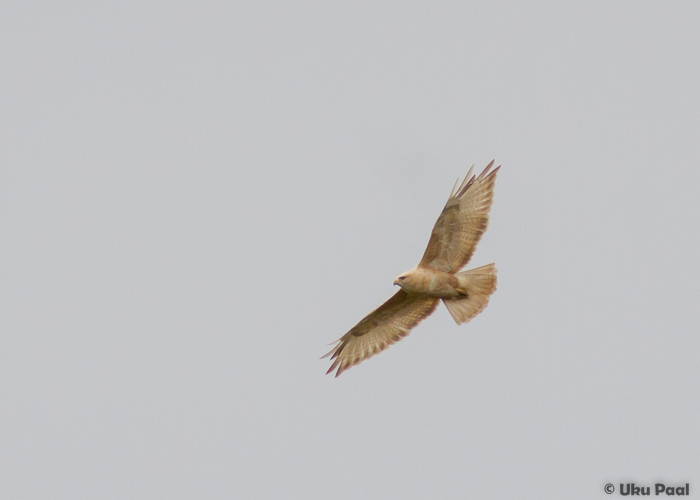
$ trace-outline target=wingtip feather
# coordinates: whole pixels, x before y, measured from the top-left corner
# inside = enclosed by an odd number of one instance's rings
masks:
[[[460,178],[458,177],[453,187],[449,197],[447,198],[449,199],[453,198],[458,189],[458,187],[460,183]]]

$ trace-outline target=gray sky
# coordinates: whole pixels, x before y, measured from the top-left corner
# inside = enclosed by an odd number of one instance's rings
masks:
[[[247,2],[5,3],[0,21],[0,257],[2,264],[0,295],[0,490],[3,498],[119,499],[190,498],[418,499],[433,498],[606,498],[605,483],[690,484],[692,497],[700,490],[700,261],[700,64],[700,7],[694,2],[381,2]],[[469,324],[457,327],[443,306],[401,343],[335,379],[326,375],[328,345],[394,292],[393,277],[417,264],[454,181],[475,162],[479,171],[493,158],[501,165],[490,226],[469,267],[496,262],[500,285],[487,310]]]

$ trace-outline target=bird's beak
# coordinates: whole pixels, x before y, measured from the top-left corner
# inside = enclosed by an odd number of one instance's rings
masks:
[[[395,280],[393,284],[396,286],[399,285],[398,280]]]

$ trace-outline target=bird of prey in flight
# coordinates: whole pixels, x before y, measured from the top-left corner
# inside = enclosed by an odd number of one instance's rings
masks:
[[[370,313],[335,343],[335,347],[323,357],[331,356],[332,364],[327,374],[337,368],[336,377],[348,369],[380,352],[409,334],[413,328],[435,311],[441,299],[457,324],[466,323],[483,311],[497,287],[497,271],[493,263],[475,269],[459,271],[469,262],[481,237],[487,228],[493,197],[496,176],[500,166],[492,170],[493,160],[478,177],[473,175],[473,166],[461,184],[458,179],[434,227],[426,251],[417,267],[398,276],[393,284],[400,286],[399,291],[378,308]]]

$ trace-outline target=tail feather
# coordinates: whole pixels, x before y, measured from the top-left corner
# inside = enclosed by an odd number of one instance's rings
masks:
[[[453,318],[458,325],[468,322],[484,310],[488,304],[491,295],[495,292],[497,284],[497,269],[493,263],[478,268],[456,273],[456,275],[460,282],[460,288],[466,292],[467,296],[464,298],[452,300],[443,299],[443,302]]]

